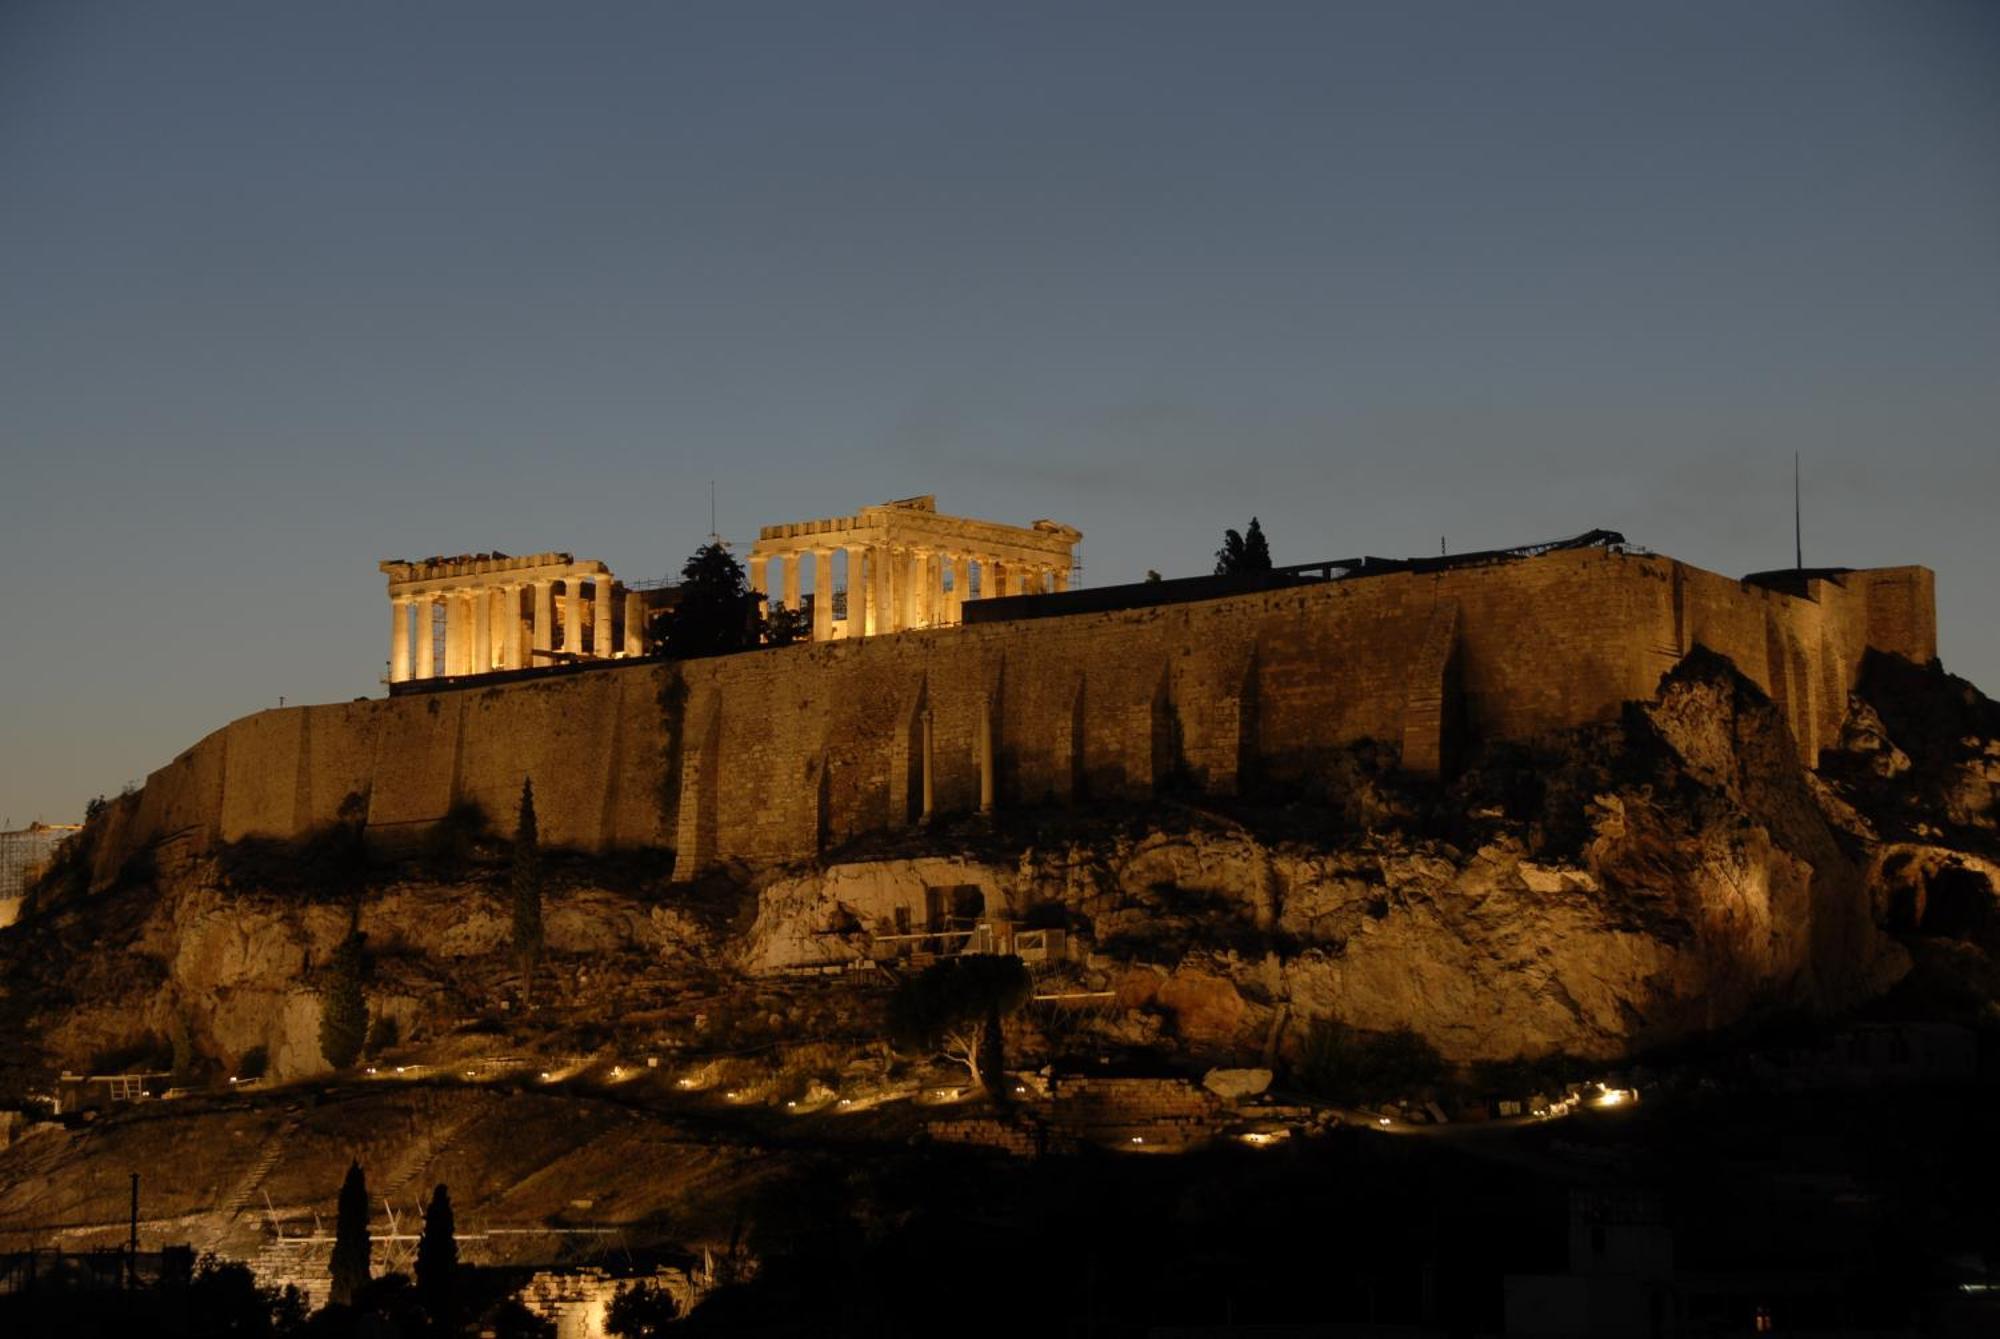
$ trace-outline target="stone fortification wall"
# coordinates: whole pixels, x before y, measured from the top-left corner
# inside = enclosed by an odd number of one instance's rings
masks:
[[[258,713],[211,734],[115,807],[97,850],[101,877],[148,843],[296,837],[333,820],[348,795],[364,796],[374,836],[417,831],[469,803],[507,830],[523,776],[533,776],[545,842],[582,848],[675,847],[686,870],[725,858],[768,863],[804,858],[859,833],[910,824],[921,812],[927,716],[934,801],[939,812],[971,811],[981,800],[981,738],[990,732],[993,788],[999,805],[1135,797],[1175,775],[1211,793],[1228,793],[1253,777],[1287,782],[1311,775],[1337,751],[1364,737],[1398,747],[1414,771],[1446,767],[1455,737],[1522,739],[1614,716],[1624,701],[1652,697],[1661,674],[1699,642],[1725,654],[1781,704],[1807,759],[1835,736],[1862,655],[1870,646],[1926,661],[1936,654],[1931,573],[1915,567],[1811,579],[1804,599],[1654,557],[1591,549],[1435,573],[1405,573],[1187,604],[820,643],[677,665],[646,663],[508,685]]]

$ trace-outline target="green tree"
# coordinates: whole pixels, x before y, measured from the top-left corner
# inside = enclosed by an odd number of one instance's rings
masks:
[[[765,632],[761,595],[749,589],[743,567],[719,540],[697,549],[682,567],[682,578],[673,607],[657,617],[649,631],[649,651],[675,658],[694,658],[750,650],[762,642]]]
[[[651,1282],[639,1281],[617,1291],[607,1311],[604,1328],[607,1335],[622,1339],[664,1339],[680,1311],[672,1295]]]
[[[458,1252],[455,1236],[455,1219],[447,1187],[441,1182],[435,1189],[425,1209],[424,1223],[415,1258],[415,1273],[418,1292],[435,1327],[442,1332],[450,1333],[456,1323]]]
[[[368,1222],[368,1202],[365,1178],[358,1161],[352,1161],[339,1193],[335,1241],[330,1262],[331,1283],[330,1301],[345,1306],[353,1304],[357,1295],[369,1280],[371,1244]]]
[[[889,1020],[892,1039],[903,1048],[937,1053],[966,1066],[973,1082],[984,1084],[997,1095],[1003,1092],[1002,1018],[1020,1009],[1032,995],[1032,980],[1021,959],[1011,955],[969,954],[940,960],[899,984],[889,1003]]]
[[[193,1082],[196,1059],[191,1029],[186,1016],[177,1012],[170,1021],[169,1029],[172,1057],[171,1083],[177,1086],[187,1086]]]
[[[531,978],[545,945],[542,915],[542,880],[537,819],[534,803],[531,779],[524,778],[512,855],[511,883],[512,899],[512,941],[514,953],[522,969]]]
[[[779,607],[769,611],[766,620],[766,640],[769,645],[782,646],[808,640],[810,633],[810,620],[805,610]]]
[[[1240,533],[1233,529],[1226,529],[1224,545],[1216,552],[1215,575],[1237,575],[1270,572],[1273,566],[1268,543],[1258,519],[1253,516],[1246,533]]]
[[[335,1069],[344,1069],[352,1065],[363,1050],[368,1030],[368,1017],[363,987],[366,969],[365,934],[352,929],[335,950],[329,965],[329,978],[323,997],[319,1042],[322,1055]]]

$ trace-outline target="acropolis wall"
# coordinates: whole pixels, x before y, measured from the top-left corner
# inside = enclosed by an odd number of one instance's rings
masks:
[[[544,842],[584,849],[673,847],[683,874],[720,860],[772,863],[807,859],[853,835],[982,807],[1143,797],[1172,772],[1210,793],[1229,793],[1249,774],[1280,781],[1308,777],[1357,739],[1395,743],[1410,770],[1434,771],[1447,762],[1452,737],[1528,740],[1545,731],[1614,718],[1624,700],[1650,698],[1661,675],[1698,642],[1726,655],[1783,706],[1806,759],[1835,738],[1863,654],[1870,646],[1925,662],[1936,654],[1932,573],[1912,566],[1808,580],[1809,599],[1730,579],[1662,557],[1581,548],[1481,567],[1383,575],[1170,606],[889,633],[680,663],[638,662],[527,681],[255,714],[211,734],[114,807],[98,871],[107,878],[129,852],[162,839],[199,846],[249,837],[292,838],[333,820],[344,796],[365,793],[372,836],[419,832],[459,803],[476,802],[506,831],[524,774],[533,776]]]

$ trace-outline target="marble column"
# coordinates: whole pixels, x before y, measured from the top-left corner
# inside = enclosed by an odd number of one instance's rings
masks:
[[[1008,566],[998,561],[988,561],[983,567],[982,595],[986,598],[998,598],[1009,594],[1006,587],[1009,571]]]
[[[487,673],[492,667],[491,636],[492,592],[488,587],[480,586],[473,589],[468,595],[470,632],[468,655],[468,672],[475,674]]]
[[[583,582],[576,578],[566,578],[563,583],[564,587],[563,626],[564,630],[563,651],[570,657],[581,657],[583,644],[582,617],[584,604],[582,590]]]
[[[409,649],[417,663],[409,668],[412,679],[427,679],[438,672],[438,614],[430,596],[418,596],[414,602],[416,609],[416,645]]]
[[[548,663],[546,654],[539,657],[532,653],[546,653],[553,648],[553,582],[549,580],[538,580],[533,583],[533,629],[529,664]]]
[[[819,642],[830,640],[832,632],[833,594],[833,555],[830,549],[815,550],[812,632],[812,640]]]
[[[444,616],[444,662],[440,670],[442,676],[453,676],[465,673],[464,664],[467,658],[468,624],[466,606],[461,592],[448,592],[443,596]]]
[[[411,610],[411,602],[401,597],[392,598],[392,618],[389,678],[391,683],[399,683],[409,679],[409,630]]]
[[[942,553],[934,551],[925,557],[927,611],[925,618],[927,626],[942,626],[950,621],[947,615],[943,578],[945,559]]]
[[[923,577],[925,560],[922,551],[913,547],[906,551],[901,575],[904,577],[903,626],[907,628],[923,626]]]
[[[758,595],[768,595],[768,579],[769,555],[753,555],[749,573],[751,588]]]
[[[643,600],[637,592],[626,591],[624,603],[624,649],[628,656],[644,655],[646,647],[646,618]]]
[[[520,585],[507,584],[500,587],[496,594],[499,624],[497,631],[500,667],[507,670],[514,670],[522,667],[521,646]]]
[[[956,624],[963,622],[963,608],[970,591],[970,574],[971,562],[967,555],[960,553],[953,557],[953,590],[950,603],[950,621]]]
[[[608,659],[614,655],[613,630],[614,613],[613,592],[613,582],[608,578],[600,577],[592,580],[595,602],[592,637],[592,652],[596,657]]]
[[[868,635],[868,596],[866,578],[866,548],[858,545],[850,545],[846,547],[847,561],[847,637],[859,637]]]
[[[800,555],[796,553],[786,553],[781,560],[781,567],[783,606],[789,611],[797,611],[800,606]]]
[[[893,633],[900,630],[899,621],[901,576],[898,552],[888,545],[876,546],[873,552],[873,571],[875,575],[875,609],[874,630],[879,633]]]
[[[1058,593],[1067,591],[1069,587],[1070,570],[1066,565],[1055,568],[1053,575],[1053,590]]]

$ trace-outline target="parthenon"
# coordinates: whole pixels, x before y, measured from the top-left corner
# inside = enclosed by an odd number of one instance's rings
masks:
[[[1047,519],[1024,527],[938,514],[933,496],[926,495],[860,509],[855,515],[762,527],[748,562],[752,587],[775,607],[811,614],[809,637],[816,641],[958,625],[966,600],[1067,590],[1080,531]],[[388,681],[392,685],[644,655],[647,618],[673,601],[673,589],[634,590],[617,580],[604,563],[554,551],[517,558],[498,552],[380,562],[392,608]],[[834,598],[836,558],[844,568],[844,599]],[[810,599],[803,592],[801,564],[812,560]],[[778,590],[773,593],[768,579],[773,561],[782,565]]]
[[[958,624],[965,600],[1067,590],[1080,531],[1047,519],[1022,527],[938,514],[934,496],[926,495],[863,508],[854,515],[762,527],[748,559],[752,584],[758,592],[776,596],[772,603],[797,612],[803,608],[801,563],[812,561],[811,638],[816,641]],[[837,618],[834,598],[836,556],[845,558],[845,600]],[[774,593],[768,579],[773,559],[781,563],[780,585]]]
[[[419,562],[388,560],[378,565],[387,578],[392,615],[389,681],[399,683],[642,654],[647,603],[639,592],[627,590],[601,561],[577,561],[569,552],[546,552],[524,557],[493,553],[429,558]]]

